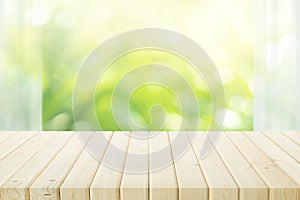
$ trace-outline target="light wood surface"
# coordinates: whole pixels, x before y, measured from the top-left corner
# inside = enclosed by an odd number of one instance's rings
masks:
[[[263,132],[263,134],[267,137],[285,152],[295,159],[296,162],[300,163],[300,146],[291,139],[285,136],[283,133],[279,132]]]
[[[287,199],[296,200],[298,195],[299,185],[296,184],[274,161],[274,159],[268,157],[264,152],[259,149],[255,143],[254,143],[242,133],[231,134],[227,133],[225,136],[230,138],[239,149],[240,151],[260,176],[269,188],[269,200],[276,200]]]
[[[239,195],[239,199],[242,200],[254,199],[261,200],[268,200],[268,189],[263,181],[252,167],[250,163],[246,160],[237,148],[232,143],[227,137],[221,137],[216,146],[216,150],[224,162],[240,189]],[[235,134],[234,132],[230,134]]]
[[[103,161],[98,169],[96,173],[93,181],[91,185],[91,199],[108,199],[113,200],[120,199],[120,187],[123,174],[121,170],[123,171],[126,159],[126,154],[128,147],[130,136],[126,135],[121,132],[114,132],[109,145],[107,149],[106,153],[103,158]],[[111,163],[112,168],[105,165],[105,163]],[[120,154],[116,153],[115,148],[119,149]]]
[[[214,133],[195,132],[159,132],[155,134],[147,132],[84,132],[80,133],[68,132],[0,132],[0,199],[22,200],[39,199],[58,199],[133,200],[191,200],[195,199],[214,200],[300,200],[300,132],[224,132],[214,147],[206,157],[200,158],[200,152],[205,142],[211,142]],[[196,134],[193,141],[192,134]]]
[[[299,145],[300,145],[300,131],[298,132],[294,131],[291,131],[287,132],[280,132],[283,134],[287,137],[289,138]]]
[[[204,176],[202,170],[199,165],[197,158],[193,149],[188,146],[186,151],[176,160],[175,159],[174,163],[177,179],[179,190],[179,199],[185,200],[194,199],[208,199],[208,187]],[[170,141],[174,141],[171,144],[173,158],[177,158],[181,152],[176,152],[176,150],[179,145],[183,146],[187,143],[191,144],[190,143],[186,133],[182,132],[177,133],[175,132],[169,132]],[[175,139],[180,133],[182,137],[179,138],[178,143],[175,143]]]
[[[162,200],[167,199],[174,200],[178,199],[178,190],[177,177],[176,177],[174,165],[172,164],[173,160],[170,146],[169,145],[169,138],[167,132],[162,132],[154,137],[149,139],[149,144],[150,148],[149,153],[149,165],[150,169],[149,178],[150,183],[149,186],[150,195],[149,196],[151,200]]]
[[[147,200],[149,195],[148,190],[148,185],[149,179],[148,181],[149,159],[148,155],[149,149],[149,143],[147,139],[148,133],[146,132],[133,132],[131,136],[127,154],[126,163],[124,169],[125,172],[131,172],[131,173],[123,173],[122,181],[120,190],[121,194],[121,199],[126,200],[138,199],[141,200]],[[137,171],[133,174],[132,171]]]
[[[12,137],[15,133],[16,135],[17,131],[6,131],[4,132],[0,132],[1,136],[0,134],[0,142],[4,141],[5,140],[10,137]]]
[[[59,199],[59,195],[60,187],[72,167],[79,156],[84,147],[77,135],[74,135],[68,143],[64,147],[61,151],[51,162],[47,167],[38,177],[30,187],[30,199],[41,199],[46,198],[55,199]],[[86,133],[91,137],[93,133]]]
[[[107,140],[100,141],[99,132],[96,132],[88,143],[87,145],[95,146],[98,152],[94,152],[94,156],[87,151],[83,151],[82,153],[76,162],[60,188],[60,193],[61,199],[80,199],[84,200],[89,199],[89,188],[92,182],[94,176],[99,166],[99,163],[101,160],[107,147],[112,135],[112,132],[105,132],[105,136]]]
[[[43,171],[45,166],[47,166],[54,157],[60,150],[70,138],[73,134],[65,133],[65,134],[61,132],[54,135],[49,142],[45,145],[38,151],[17,171],[3,184],[3,190],[1,190],[2,199],[14,199],[16,200],[29,199],[29,193],[28,188],[39,175],[39,172]]]
[[[0,143],[0,150],[3,149],[3,151],[0,151],[0,159],[7,155],[22,144],[28,140],[35,135],[35,132],[20,132],[13,135],[15,136],[8,139],[7,140],[7,136],[5,133],[4,136],[3,142]],[[0,136],[1,138],[1,134]]]
[[[8,178],[15,173],[22,166],[34,155],[54,136],[52,135],[40,134],[36,134],[35,136],[25,142],[9,154],[0,160],[0,185],[3,185]],[[26,133],[23,134],[27,135],[27,136],[32,134]],[[3,190],[2,186],[1,188],[1,192]],[[1,197],[2,199],[2,194]]]
[[[252,133],[248,132],[244,134],[261,149],[262,153],[263,152],[270,158],[271,158],[274,163],[278,166],[287,174],[300,186],[300,165],[280,148],[269,140],[263,134],[259,133]]]
[[[235,181],[225,165],[223,161],[214,148],[203,160],[199,158],[200,151],[204,143],[208,133],[201,132],[196,135],[193,143],[192,144],[195,151],[198,157],[198,161],[202,169],[207,181],[208,187],[210,188],[209,195],[210,199],[219,200],[238,200],[238,187]]]

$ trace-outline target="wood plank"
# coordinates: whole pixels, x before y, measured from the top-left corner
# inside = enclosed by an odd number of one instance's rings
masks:
[[[275,164],[277,165],[284,171],[300,186],[300,165],[292,158],[276,145],[261,133],[259,132],[245,132],[244,134],[260,148],[268,157],[272,159]]]
[[[16,134],[0,143],[0,159],[2,159],[14,150],[27,141],[31,138],[37,133],[35,132],[18,132]]]
[[[189,140],[185,132],[169,132],[170,141],[172,141],[171,146],[173,158],[177,158],[183,153],[181,157],[174,162],[177,179],[179,190],[179,199],[183,200],[200,199],[208,199],[208,187],[202,171],[199,165],[197,158]],[[177,147],[184,147],[189,144],[188,148],[185,152],[181,152],[181,148]],[[176,136],[180,137],[175,140]]]
[[[226,133],[221,137],[229,137],[230,139],[244,156],[260,176],[269,188],[269,199],[272,200],[297,200],[297,184],[283,171],[268,157],[253,143],[243,134],[239,133]]]
[[[82,200],[86,199],[86,200],[90,199],[89,188],[91,184],[95,174],[100,164],[102,158],[108,145],[108,141],[110,141],[113,132],[95,132],[95,133],[87,145],[93,150],[92,155],[86,148],[82,153],[74,165],[71,171],[68,175],[60,188],[60,195],[61,199],[75,199]],[[99,134],[103,134],[107,140],[102,140],[101,135]]]
[[[280,132],[265,132],[264,130],[263,134],[267,137],[273,142],[277,145],[290,156],[293,158],[300,164],[300,145],[298,145],[292,140]]]
[[[111,143],[104,141],[99,145],[96,132],[85,132],[82,138],[78,138],[77,134],[66,132],[15,132],[0,132],[0,199],[92,199],[113,199],[117,200],[146,199],[174,199],[178,200],[193,199],[215,199],[250,200],[254,199],[273,200],[300,200],[300,132],[228,132],[224,133],[210,154],[204,158],[200,158],[200,151],[206,139],[207,134],[198,132],[195,140],[190,143],[192,132],[179,133],[173,132],[161,132],[152,138],[145,139],[150,132],[133,132],[128,136],[121,132],[103,132]],[[97,150],[96,155],[85,151],[81,139]],[[179,159],[182,151],[179,147],[189,141],[191,146]],[[107,168],[107,162],[113,162],[117,169]],[[169,166],[163,168],[161,161],[170,162]],[[132,173],[133,167],[138,172],[145,168],[145,173]],[[118,147],[122,153],[116,156],[116,152],[114,147]],[[134,155],[145,155],[141,161]],[[176,136],[180,136],[180,140],[175,140]],[[163,154],[157,153],[164,149]],[[212,131],[210,137],[215,137]],[[137,137],[142,135],[143,139]]]
[[[209,187],[209,198],[215,200],[238,200],[238,187],[233,178],[227,169],[223,162],[223,161],[217,153],[215,149],[212,149],[210,153],[204,158],[200,160],[200,151],[204,144],[207,134],[203,132],[199,132],[195,137],[194,141],[192,143],[195,152],[198,159],[199,164],[202,169],[208,185]]]
[[[75,162],[84,148],[84,145],[76,133],[71,139],[64,147],[60,152],[51,162],[47,167],[39,176],[34,182],[30,188],[30,199],[59,199],[59,188],[73,166]],[[88,140],[93,134],[93,132],[86,132],[85,135]]]
[[[101,163],[92,183],[90,189],[91,198],[96,200],[100,199],[119,200],[120,198],[120,186],[121,182],[127,153],[126,153],[128,148],[130,137],[124,133],[116,131],[118,132],[114,132],[109,145],[105,153]],[[114,170],[106,164],[112,162],[115,168]],[[120,150],[121,154],[116,154],[115,148],[117,147]]]
[[[173,200],[178,200],[178,187],[173,161],[171,150],[169,143],[168,132],[161,132],[149,140],[149,159],[150,173],[149,171],[150,187],[150,200],[162,200],[166,199]],[[172,163],[166,166],[162,166],[162,161],[166,163]]]
[[[240,189],[239,194],[239,200],[268,200],[268,188],[256,172],[251,166],[251,165],[243,156],[240,152],[234,145],[227,137],[221,137],[215,147],[218,153],[224,162],[233,177],[239,186]],[[236,133],[231,133],[234,134]]]
[[[2,131],[0,133],[0,143],[11,137],[16,134],[17,134],[18,131],[4,131],[6,132]]]
[[[7,156],[0,161],[0,185],[3,185],[7,180],[10,176],[11,176],[31,158],[35,153],[39,151],[41,147],[45,145],[53,136],[52,134],[36,134],[36,135],[24,143],[19,147],[12,152]]]
[[[61,133],[55,133],[48,143],[46,144],[35,154],[19,169],[1,186],[1,199],[22,200],[29,199],[29,187],[47,165],[53,158],[61,149],[64,145],[70,138],[72,134],[60,132]],[[40,134],[46,134],[45,132]]]
[[[300,132],[292,131],[285,131],[281,133],[285,134],[284,135],[291,139],[296,143],[299,145],[300,145]]]
[[[148,140],[140,138],[139,137],[148,138],[148,132],[132,132],[128,149],[128,152],[125,166],[120,189],[121,195],[121,200],[133,200],[131,199],[148,200],[148,178],[149,164],[148,159],[149,161],[148,154]]]

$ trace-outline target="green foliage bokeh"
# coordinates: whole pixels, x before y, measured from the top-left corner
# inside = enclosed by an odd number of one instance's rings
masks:
[[[136,28],[149,27],[165,28],[181,32],[197,42],[202,46],[215,63],[223,80],[226,96],[226,119],[224,123],[224,130],[253,130],[253,97],[251,87],[253,80],[253,23],[252,4],[233,0],[222,2],[216,0],[212,1],[192,1],[184,2],[154,1],[150,3],[135,1],[131,1],[125,5],[120,1],[103,2],[93,1],[87,3],[80,1],[76,4],[68,2],[45,5],[48,11],[49,20],[39,28],[43,67],[43,130],[75,130],[72,112],[72,94],[75,81],[81,65],[91,51],[108,38],[118,33]],[[141,64],[152,63],[164,63],[180,73],[191,85],[199,101],[200,115],[199,130],[207,130],[212,117],[210,96],[204,81],[193,72],[193,68],[178,57],[161,51],[151,51],[143,50],[123,57],[114,63],[100,81],[95,94],[95,106],[98,120],[104,130],[119,130],[110,109],[112,90],[116,83],[124,73]],[[133,120],[137,123],[143,125],[149,123],[149,110],[153,104],[161,104],[167,112],[167,124],[163,130],[177,130],[180,119],[180,109],[174,95],[167,90],[158,86],[153,85],[140,88],[131,98],[130,111]],[[163,8],[171,6],[168,10]]]

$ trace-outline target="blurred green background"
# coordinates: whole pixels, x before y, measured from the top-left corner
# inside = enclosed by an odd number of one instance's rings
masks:
[[[77,74],[81,65],[90,52],[107,39],[119,33],[137,28],[150,27],[165,28],[183,33],[203,47],[214,62],[218,69],[224,85],[226,97],[226,118],[224,122],[224,130],[253,130],[253,93],[252,89],[253,77],[253,63],[254,29],[253,2],[246,0],[234,0],[222,1],[218,0],[158,1],[141,1],[135,0],[123,1],[119,0],[105,1],[86,1],[80,0],[75,3],[71,1],[50,1],[26,6],[27,12],[34,13],[35,18],[29,18],[26,28],[35,34],[36,41],[40,46],[43,78],[42,85],[43,96],[42,111],[43,130],[75,130],[72,112],[72,93]],[[210,96],[203,79],[194,72],[192,67],[179,57],[159,50],[143,50],[125,56],[114,62],[99,83],[95,96],[95,106],[98,120],[104,130],[119,130],[110,109],[112,91],[117,81],[121,79],[122,75],[138,65],[148,63],[164,63],[171,67],[183,76],[190,83],[199,101],[200,115],[199,130],[207,130],[212,117],[211,102]],[[150,85],[139,89],[132,97],[130,103],[130,113],[134,121],[141,125],[149,124],[149,108],[155,104],[161,104],[165,109],[167,113],[164,130],[175,130],[180,128],[180,108],[175,96],[169,91],[156,85]],[[30,45],[22,48],[30,49]]]

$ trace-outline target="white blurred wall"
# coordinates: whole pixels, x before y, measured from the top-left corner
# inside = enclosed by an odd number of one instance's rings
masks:
[[[42,130],[42,87],[40,53],[36,41],[38,38],[35,32],[23,31],[22,28],[25,22],[26,18],[22,12],[22,8],[28,4],[28,1],[18,1],[2,0],[0,3],[0,130]],[[24,48],[29,45],[34,48]],[[13,33],[18,33],[18,35],[14,35]],[[21,57],[16,54],[22,55]]]
[[[300,130],[300,108],[299,104],[300,100],[300,23],[300,1],[296,0],[257,0],[257,9],[255,10],[256,22],[255,64],[254,111],[254,130]]]

